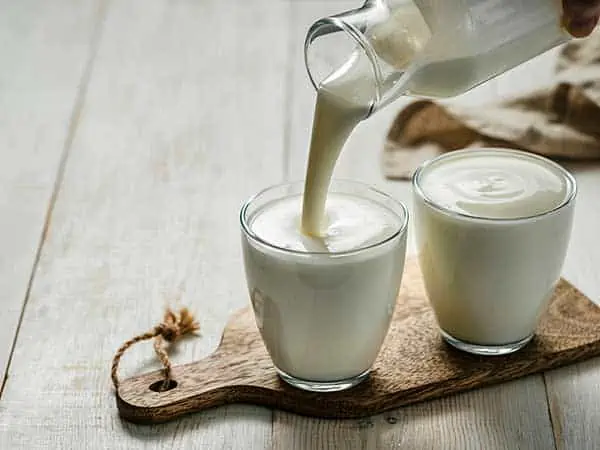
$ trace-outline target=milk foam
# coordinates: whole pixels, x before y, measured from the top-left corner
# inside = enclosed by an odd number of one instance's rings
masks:
[[[357,51],[348,62],[324,81],[318,91],[314,114],[313,125],[305,183],[302,212],[302,232],[311,236],[323,236],[325,205],[328,190],[334,168],[342,148],[357,124],[368,115],[371,105],[370,103],[374,87],[371,82],[365,75],[365,61]]]
[[[301,229],[301,196],[297,195],[274,201],[259,210],[250,222],[250,227],[257,236],[270,244],[278,247],[296,251],[335,253],[355,250],[374,245],[391,237],[402,227],[401,219],[389,209],[370,200],[345,194],[329,193],[325,209],[325,226],[321,235],[317,237],[304,234]]]
[[[511,153],[504,154],[496,153],[480,155],[466,154],[444,159],[431,165],[418,182],[427,198],[444,208],[467,215],[489,218],[509,219],[532,216],[553,210],[564,202],[569,190],[565,177],[555,168],[546,163],[533,158],[516,157]]]

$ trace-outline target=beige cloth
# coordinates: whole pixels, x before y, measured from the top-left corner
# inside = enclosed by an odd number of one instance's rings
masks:
[[[600,159],[600,29],[587,39],[570,41],[561,48],[552,85],[502,102],[474,107],[455,105],[450,102],[435,102],[423,99],[412,103],[398,114],[389,131],[384,148],[383,165],[385,177],[399,179],[410,178],[414,170],[421,162],[445,152],[463,148],[482,146],[499,146],[524,150],[540,154],[558,160],[577,160]]]

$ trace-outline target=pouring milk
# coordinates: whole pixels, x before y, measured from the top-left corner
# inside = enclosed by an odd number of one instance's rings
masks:
[[[357,124],[371,114],[375,87],[369,74],[372,69],[362,52],[356,51],[346,63],[321,83],[317,96],[305,183],[265,191],[260,195],[243,210],[242,217],[246,230],[243,246],[247,280],[258,327],[270,356],[281,378],[297,387],[322,393],[346,389],[365,379],[377,356],[390,325],[403,272],[408,215],[404,206],[383,194],[353,182],[331,182],[332,173],[343,146]],[[387,33],[382,29],[380,43],[386,36],[393,37],[397,31]],[[386,48],[391,51],[393,46],[391,41]],[[403,53],[403,58],[411,58],[409,53]]]
[[[561,26],[562,5],[557,0],[446,0],[442,1],[420,0],[382,0],[377,2],[366,1],[363,7],[316,21],[309,30],[305,47],[305,57],[310,78],[318,88],[309,158],[306,174],[302,216],[302,232],[317,237],[326,233],[327,224],[324,215],[328,184],[342,147],[357,124],[362,120],[400,96],[407,94],[438,98],[458,95],[555,46],[567,41],[569,37]],[[318,49],[328,48],[336,54],[344,51],[337,40],[329,38],[341,35],[348,38],[357,45],[349,61],[318,84],[318,61],[324,61],[327,67],[332,57],[327,53],[323,59],[311,59],[311,55],[322,55]]]
[[[313,125],[305,183],[302,214],[302,232],[310,236],[323,236],[327,228],[325,209],[328,188],[336,162],[345,143],[358,123],[370,115],[373,106],[375,85],[372,75],[372,67],[361,49],[356,49],[347,62],[325,79],[318,88],[314,114]],[[399,8],[388,22],[372,30],[373,41],[381,55],[398,70],[407,65],[429,37],[424,20],[417,9],[409,5],[405,8]]]

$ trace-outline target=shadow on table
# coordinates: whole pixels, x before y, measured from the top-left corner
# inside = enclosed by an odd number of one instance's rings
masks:
[[[526,399],[515,397],[524,390],[496,386],[409,406],[368,418],[347,420],[320,420],[248,405],[232,405],[190,415],[166,424],[156,425],[137,425],[121,420],[122,430],[135,439],[155,444],[192,443],[199,448],[271,448],[312,450],[335,449],[376,449],[383,448],[412,449],[437,449],[480,448],[485,445],[486,450],[546,448],[546,444],[553,445],[546,404],[543,408]],[[540,381],[532,378],[526,390],[538,388]]]
[[[596,172],[600,173],[600,160],[576,161],[570,161],[558,160],[557,162],[566,169],[575,175],[580,174],[591,172]]]

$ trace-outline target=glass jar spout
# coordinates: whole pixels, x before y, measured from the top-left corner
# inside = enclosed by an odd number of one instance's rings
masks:
[[[317,90],[333,77],[335,83],[344,82],[344,96],[349,92],[360,97],[361,101],[368,99],[371,114],[403,95],[432,98],[454,97],[570,39],[561,24],[562,3],[554,0],[368,0],[360,8],[318,20],[309,28],[305,42],[305,64],[312,83]]]
[[[412,1],[395,2],[395,7],[391,7],[385,0],[369,0],[360,8],[317,20],[310,28],[306,36],[304,50],[305,64],[311,82],[316,90],[328,79],[333,76],[339,80],[341,74],[350,82],[361,87],[360,97],[368,100],[370,107],[370,115],[404,93],[405,82],[409,80],[407,70],[431,37],[431,33],[420,12]]]

